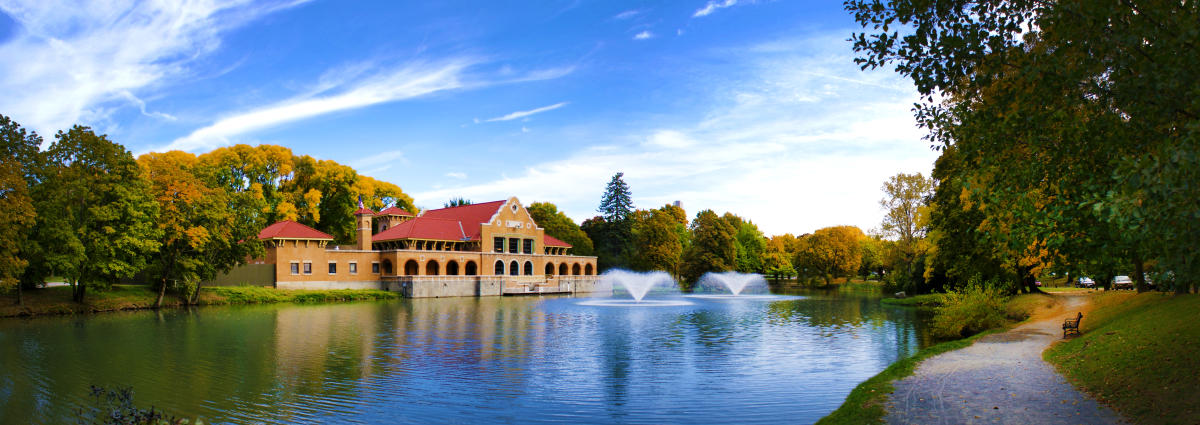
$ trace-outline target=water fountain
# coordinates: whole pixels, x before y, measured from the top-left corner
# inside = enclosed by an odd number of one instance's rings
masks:
[[[742,273],[734,271],[719,272],[709,272],[702,276],[698,282],[697,286],[702,288],[707,287],[723,287],[729,291],[730,295],[720,294],[708,294],[690,295],[696,298],[727,299],[752,300],[773,300],[782,298],[772,295],[740,295],[748,287],[766,287],[766,281],[762,275],[750,273]]]
[[[678,292],[674,279],[668,273],[660,271],[650,272],[635,272],[624,270],[611,270],[601,275],[602,283],[607,284],[614,288],[620,287],[630,294],[633,300],[605,299],[583,301],[578,305],[601,306],[671,306],[690,305],[691,303],[683,300],[675,299],[657,299],[645,300],[646,295],[654,288],[658,288]]]

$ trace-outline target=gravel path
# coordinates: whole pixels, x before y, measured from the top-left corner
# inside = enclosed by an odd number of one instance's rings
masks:
[[[1075,389],[1047,363],[1042,360],[1042,353],[1051,343],[1062,338],[1061,324],[1067,316],[1072,316],[1087,303],[1087,298],[1080,296],[1064,296],[1066,311],[1051,318],[1024,324],[1007,332],[987,336],[978,340],[971,346],[932,357],[919,364],[913,375],[893,383],[896,389],[887,406],[886,422],[890,424],[1111,424],[1125,423],[1116,413]]]

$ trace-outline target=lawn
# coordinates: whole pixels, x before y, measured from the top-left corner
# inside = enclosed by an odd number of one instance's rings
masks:
[[[1081,323],[1082,336],[1054,345],[1044,353],[1044,358],[1055,366],[1070,382],[1111,406],[1136,423],[1154,424],[1197,423],[1200,412],[1200,355],[1200,295],[1171,295],[1156,293],[1106,292],[1094,296],[1092,313],[1086,313]]]
[[[0,317],[64,314],[80,314],[98,312],[153,308],[157,295],[150,287],[141,285],[115,285],[104,291],[89,289],[86,295],[86,302],[82,304],[71,301],[71,287],[54,287],[23,291],[23,305],[15,306],[15,295],[0,295]],[[198,304],[203,305],[247,304],[289,302],[301,303],[350,301],[400,298],[398,293],[379,290],[282,290],[266,287],[243,287],[212,287],[203,289]],[[183,304],[179,298],[168,294],[163,301],[163,307],[175,307]]]

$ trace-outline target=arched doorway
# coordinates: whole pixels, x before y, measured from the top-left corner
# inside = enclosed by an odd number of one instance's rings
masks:
[[[419,274],[419,266],[417,261],[409,259],[405,264],[404,269],[404,275],[414,276]]]
[[[593,268],[591,264],[586,264],[584,270],[584,274],[587,275],[592,275],[593,273]]]
[[[548,275],[553,275],[555,270],[553,263],[547,262],[545,266],[545,274]]]
[[[524,265],[523,272],[524,275],[533,275],[534,271],[533,270],[533,263],[530,261],[526,261]]]
[[[464,270],[465,268],[465,275],[477,275],[478,273],[476,262],[468,260],[465,265]]]
[[[568,265],[567,263],[563,263],[559,266],[559,270],[558,274],[561,275],[568,275]]]
[[[459,274],[459,265],[455,260],[450,260],[446,266],[446,275],[455,276]]]
[[[390,260],[384,259],[381,264],[382,270],[382,275],[393,275],[393,266]]]
[[[494,273],[496,275],[504,275],[504,262],[501,260],[497,260],[495,264]]]
[[[572,274],[575,275],[580,275],[581,273],[581,268],[579,264],[574,264],[572,267]]]
[[[435,260],[429,260],[426,264],[425,271],[425,275],[435,276],[440,274],[440,267],[439,263]]]
[[[509,267],[509,275],[516,276],[520,274],[519,267],[519,265],[517,261],[514,260],[510,262]]]

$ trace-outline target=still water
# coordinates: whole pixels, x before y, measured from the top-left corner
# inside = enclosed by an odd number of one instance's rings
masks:
[[[924,319],[915,310],[881,305],[877,298],[860,294],[809,292],[773,299],[733,300],[689,298],[691,305],[656,307],[609,307],[578,305],[586,299],[566,297],[512,297],[425,299],[343,304],[218,307],[104,314],[93,316],[0,320],[0,423],[69,423],[77,406],[91,406],[88,385],[132,386],[136,404],[211,423],[477,423],[481,422],[658,423],[812,423],[835,409],[855,385],[925,345]]]

